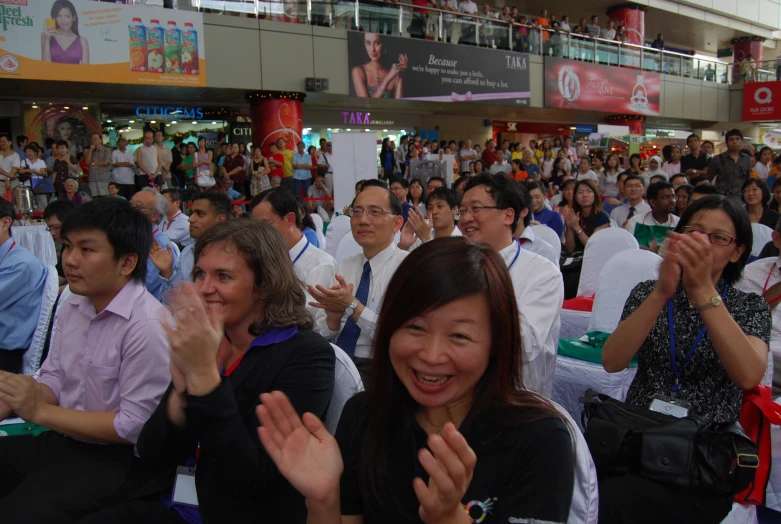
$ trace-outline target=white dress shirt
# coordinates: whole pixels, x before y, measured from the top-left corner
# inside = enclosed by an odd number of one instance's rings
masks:
[[[166,233],[170,239],[182,248],[195,243],[195,239],[190,236],[189,231],[189,224],[188,217],[180,211],[179,211],[173,216],[171,222],[166,218],[161,225],[162,231]]]
[[[763,258],[745,266],[741,280],[735,284],[736,289],[746,292],[752,292],[762,296],[766,290],[781,281],[781,261],[777,258]],[[774,365],[781,365],[781,305],[771,310],[772,323],[769,347],[771,357],[767,371],[762,383],[767,384],[772,382]]]
[[[132,167],[114,166],[110,180],[115,183],[127,185],[134,184],[134,172]],[[111,159],[112,165],[118,163],[129,163],[133,166],[135,163],[135,157],[133,153],[127,149],[123,152],[117,149],[112,152]]]
[[[303,234],[299,241],[289,251],[290,258],[293,262],[295,271],[304,284],[313,286],[320,285],[328,289],[335,284],[336,261],[332,256],[310,243]],[[306,307],[314,319],[319,309],[308,304],[313,300],[305,287]]]
[[[545,240],[536,236],[534,232],[530,227],[526,227],[519,238],[522,240],[522,248],[545,258],[553,263],[557,268],[559,265],[559,259],[557,258],[555,250],[552,245]]]
[[[519,249],[519,242],[515,241],[499,253],[508,266],[519,311],[523,349],[523,363],[522,371],[524,387],[550,398],[552,390],[560,326],[560,316],[564,294],[563,282],[561,274],[556,266],[548,260],[526,249]]]
[[[650,205],[643,199],[641,202],[633,206],[629,203],[624,204],[615,208],[610,214],[610,218],[615,222],[618,227],[625,228],[630,212],[631,207],[635,208],[634,216],[641,215],[651,211]]]
[[[671,214],[665,223],[659,223],[653,216],[652,212],[649,211],[643,214],[636,214],[633,218],[629,220],[625,227],[628,232],[634,236],[636,227],[638,224],[642,224],[650,226],[663,226],[675,228],[677,225],[680,218],[675,215]]]
[[[370,287],[367,302],[361,315],[356,324],[361,330],[356,346],[354,356],[358,358],[371,358],[374,334],[385,291],[394,273],[408,253],[397,248],[392,242],[388,247],[370,259],[371,275]],[[353,285],[355,294],[360,283],[364,265],[367,260],[363,253],[352,256],[337,264],[337,273],[343,276],[346,282]],[[316,317],[316,331],[330,341],[335,342],[347,319],[345,314],[341,321],[341,325],[338,331],[331,331],[328,327],[326,321],[326,313],[322,310],[318,310]]]

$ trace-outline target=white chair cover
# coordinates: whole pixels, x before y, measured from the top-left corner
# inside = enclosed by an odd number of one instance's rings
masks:
[[[588,327],[591,321],[593,313],[588,311],[583,311],[567,309],[562,308],[560,317],[561,319],[561,325],[559,339],[572,338],[579,338],[585,335],[588,331]]]
[[[747,506],[736,503],[733,503],[733,507],[731,511],[721,524],[757,524],[756,506],[751,505]]]
[[[600,364],[596,364],[567,357],[557,356],[551,399],[560,404],[575,420],[578,426],[582,429],[581,422],[582,404],[579,403],[579,398],[583,396],[588,389],[593,389],[621,401],[625,400],[630,385],[638,368],[629,368],[617,373],[607,373]]]
[[[599,275],[597,290],[591,317],[587,331],[600,331],[610,333],[614,331],[620,319],[626,301],[631,291],[638,283],[648,280],[657,280],[662,258],[651,251],[639,250],[625,250],[617,254],[604,265]]]
[[[335,258],[340,242],[347,234],[351,232],[350,217],[343,215],[334,216],[330,223],[325,235],[326,243],[325,251]]]
[[[316,213],[311,213],[311,217],[315,226],[315,231],[318,241],[320,245],[319,248],[325,250],[327,242],[323,233],[323,229],[324,225],[322,217]]]
[[[529,226],[535,234],[550,244],[554,249],[557,261],[560,258],[562,245],[559,237],[553,229],[546,225],[539,225]]]
[[[41,365],[41,359],[47,336],[50,321],[53,314],[59,291],[59,286],[58,275],[55,266],[51,265],[46,268],[45,282],[43,288],[42,300],[41,307],[36,328],[34,332],[32,342],[23,355],[21,374],[26,375],[34,375],[39,369]]]
[[[342,411],[345,404],[350,398],[359,392],[363,391],[364,387],[359,373],[354,363],[346,353],[336,345],[332,344],[335,354],[335,376],[334,387],[332,395],[325,419],[324,424],[331,434],[335,434]]]
[[[597,290],[597,282],[599,274],[606,262],[615,256],[619,252],[631,249],[638,250],[639,246],[635,238],[628,232],[620,228],[609,227],[594,233],[586,245],[577,295],[582,296],[589,296],[595,294]]]
[[[334,257],[337,263],[340,263],[351,256],[362,252],[362,248],[355,240],[351,232],[348,232],[348,234],[344,235],[339,242]]]
[[[759,255],[765,245],[772,240],[772,235],[773,229],[760,223],[752,223],[753,242],[751,255],[755,257]]]
[[[30,251],[47,266],[55,266],[57,263],[57,256],[55,244],[50,232],[47,231],[45,225],[34,225],[30,226],[16,226],[12,227],[12,236],[17,243]]]
[[[562,406],[552,401],[552,403],[565,419],[566,425],[572,439],[575,462],[575,475],[572,499],[567,524],[597,524],[599,504],[597,472],[586,441],[578,425]]]

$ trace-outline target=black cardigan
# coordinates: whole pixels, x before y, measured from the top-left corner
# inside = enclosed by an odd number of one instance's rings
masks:
[[[333,392],[335,357],[333,349],[324,338],[310,330],[300,329],[298,334],[286,341],[268,346],[254,348],[247,353],[235,371],[213,391],[202,397],[186,395],[186,425],[183,429],[173,425],[167,417],[167,403],[171,385],[156,410],[143,428],[137,444],[142,461],[163,471],[135,496],[146,497],[168,491],[173,485],[177,465],[182,465],[188,456],[194,456],[196,443],[200,443],[200,457],[196,472],[196,484],[201,515],[204,523],[306,522],[305,500],[280,474],[260,442],[257,432],[259,424],[255,411],[261,393],[277,390],[284,392],[299,413],[310,412],[323,419]]]

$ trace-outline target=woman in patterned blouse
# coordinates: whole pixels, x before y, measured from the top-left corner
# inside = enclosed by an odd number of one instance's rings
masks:
[[[716,422],[731,422],[739,419],[743,391],[758,386],[766,370],[771,322],[769,306],[759,295],[740,291],[732,285],[740,278],[752,247],[751,225],[746,212],[737,200],[715,195],[695,201],[686,209],[674,233],[670,233],[658,280],[637,284],[625,304],[621,323],[604,345],[603,366],[610,373],[625,369],[634,355],[638,354],[637,374],[628,392],[627,403],[640,407],[650,407],[653,402],[659,404],[658,396],[672,397],[688,406],[689,412]],[[600,523],[645,522],[645,518],[667,523],[720,523],[732,508],[732,497],[721,497],[700,489],[673,489],[638,476],[628,475],[600,480]],[[671,331],[668,320],[668,305],[672,305],[673,331],[676,344],[676,372],[671,361]],[[694,347],[700,331],[706,331],[698,345]]]

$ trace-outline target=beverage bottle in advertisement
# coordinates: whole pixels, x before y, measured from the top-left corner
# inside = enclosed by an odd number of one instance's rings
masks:
[[[184,74],[195,75],[199,75],[199,65],[198,42],[197,32],[193,27],[192,23],[186,21],[182,35],[182,71]]]
[[[146,29],[142,23],[141,18],[133,18],[132,23],[128,26],[129,30],[129,49],[130,71],[146,71],[146,54],[147,50]]]
[[[146,28],[147,36],[147,64],[150,72],[159,73],[165,72],[164,43],[164,31],[157,19],[150,19],[150,25]]]
[[[181,31],[176,25],[176,21],[168,21],[167,27],[165,31],[164,39],[165,67],[166,73],[181,74],[181,53],[182,49],[181,40]]]

